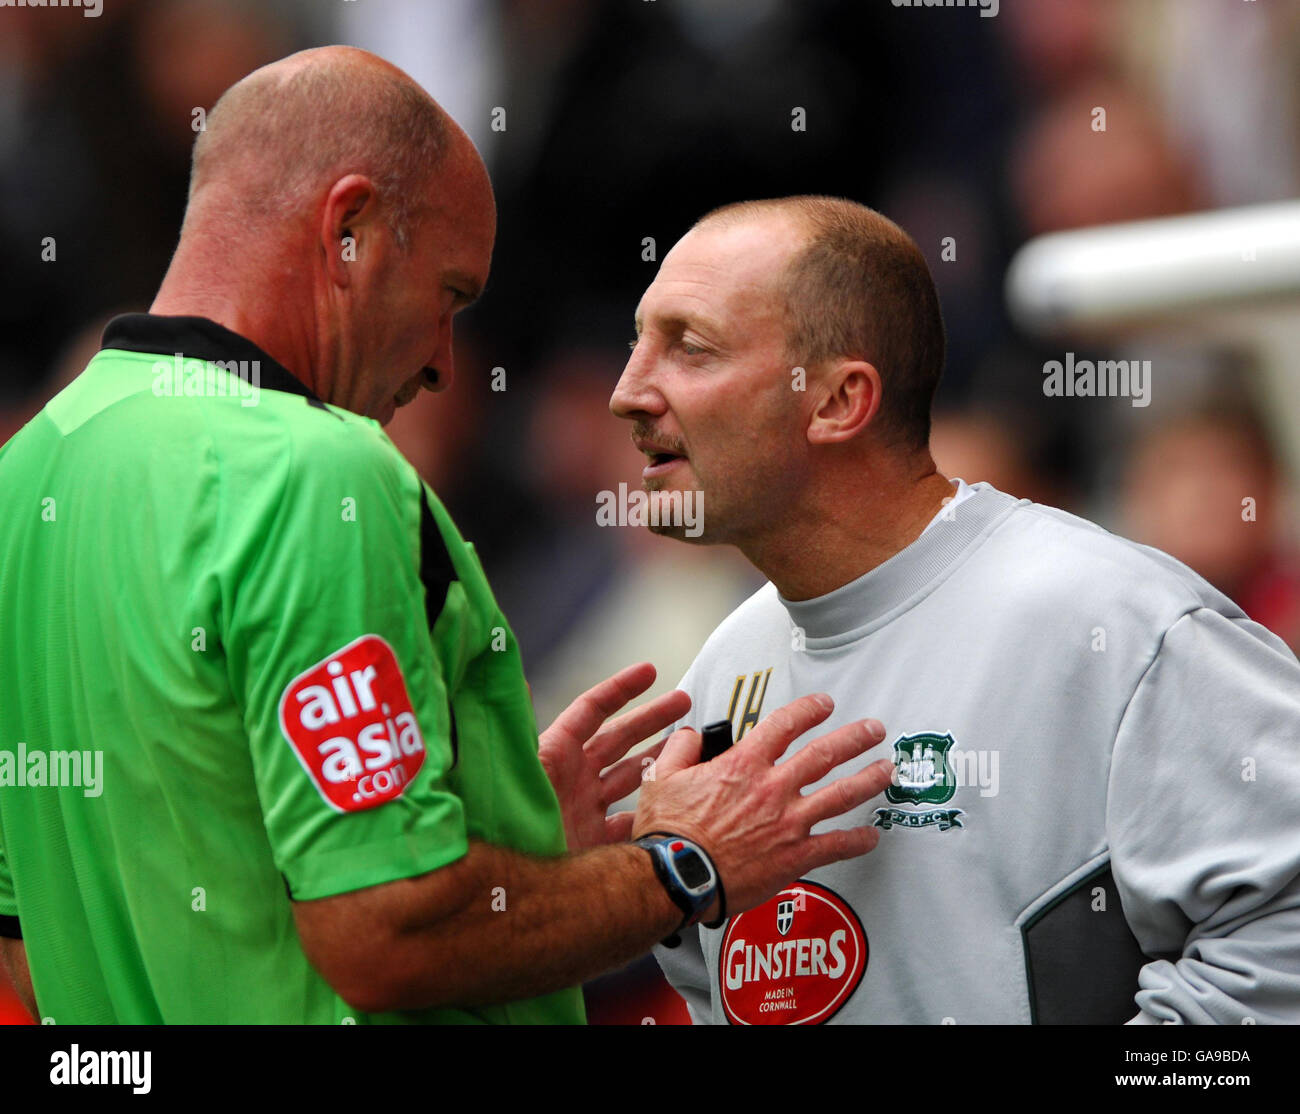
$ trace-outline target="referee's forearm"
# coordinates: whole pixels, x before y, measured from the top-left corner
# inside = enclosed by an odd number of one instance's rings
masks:
[[[526,999],[575,985],[643,954],[680,924],[682,914],[655,878],[652,861],[645,851],[629,844],[617,844],[555,859],[536,858],[475,841],[464,858],[432,874],[374,889],[383,906],[375,905],[365,920],[382,925],[375,946],[367,948],[364,968],[351,971],[347,989],[339,988],[346,1000],[368,1011],[486,1005]]]
[[[419,1006],[430,991],[443,1000],[432,1004],[484,1005],[527,998],[573,985],[617,967],[646,952],[679,925],[683,915],[656,879],[650,855],[638,847],[621,843],[554,860],[528,857],[484,844],[472,844],[469,859],[478,879],[478,895],[452,918],[413,934],[416,954],[433,949],[431,980],[412,986],[412,1000],[403,1007]]]

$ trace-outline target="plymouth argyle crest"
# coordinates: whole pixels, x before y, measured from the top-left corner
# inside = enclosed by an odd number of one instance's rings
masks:
[[[926,732],[901,736],[894,744],[895,779],[886,789],[886,799],[894,805],[944,805],[953,798],[957,787],[957,779],[949,754],[956,741],[950,733]],[[942,831],[963,826],[960,819],[964,814],[962,809],[904,809],[896,808],[876,808],[875,826],[887,829],[897,826],[908,828],[936,826]]]

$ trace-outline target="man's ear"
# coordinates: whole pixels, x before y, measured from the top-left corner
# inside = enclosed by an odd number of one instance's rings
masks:
[[[327,194],[321,215],[320,242],[324,253],[326,270],[332,282],[339,287],[349,287],[353,277],[352,271],[361,256],[363,244],[373,230],[377,207],[376,194],[371,180],[364,175],[350,174],[336,181]]]
[[[876,416],[882,401],[882,386],[880,374],[873,365],[864,361],[846,361],[831,366],[818,378],[821,398],[811,416],[807,434],[810,444],[830,444],[846,442],[858,436]]]

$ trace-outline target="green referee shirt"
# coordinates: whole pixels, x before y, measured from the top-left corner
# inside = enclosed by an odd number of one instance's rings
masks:
[[[308,963],[295,930],[290,901],[315,899],[429,872],[463,857],[470,837],[544,857],[566,850],[559,806],[537,757],[537,732],[517,647],[471,546],[375,421],[326,405],[254,344],[204,318],[131,315],[113,321],[88,368],[0,451],[0,676],[0,931],[24,937],[40,1014],[56,1023],[582,1022],[580,989],[495,1007],[365,1015],[346,1004]]]

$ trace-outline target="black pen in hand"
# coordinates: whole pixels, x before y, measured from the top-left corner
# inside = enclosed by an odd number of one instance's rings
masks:
[[[731,724],[729,720],[723,720],[705,725],[702,730],[702,750],[701,761],[708,761],[724,753],[733,743]]]

